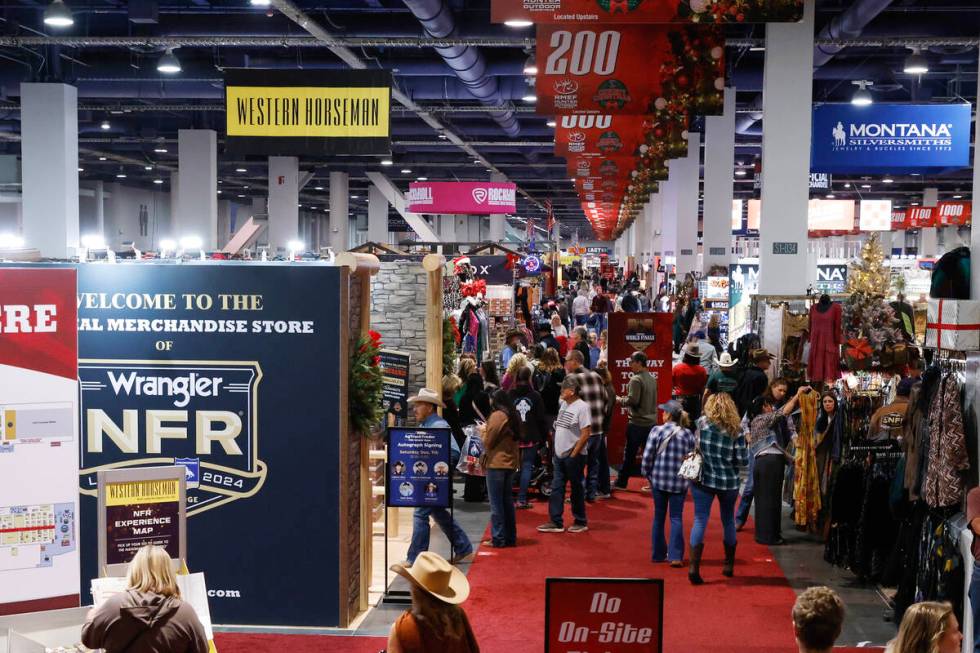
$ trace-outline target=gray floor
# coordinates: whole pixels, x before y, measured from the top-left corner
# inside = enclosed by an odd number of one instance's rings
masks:
[[[847,607],[847,616],[841,637],[837,643],[841,646],[855,646],[866,645],[883,646],[896,635],[897,627],[884,618],[892,613],[875,585],[861,585],[850,571],[830,565],[823,560],[824,542],[815,536],[796,531],[786,508],[783,521],[783,535],[787,545],[771,547],[774,557],[781,567],[786,577],[797,594],[811,586],[825,585],[835,590],[841,597]]]

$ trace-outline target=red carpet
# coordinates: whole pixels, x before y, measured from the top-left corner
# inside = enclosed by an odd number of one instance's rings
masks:
[[[332,653],[336,652],[353,653],[377,653],[385,648],[387,640],[383,638],[322,635],[294,635],[239,633],[215,633],[215,645],[219,653],[281,653],[285,651],[292,653]]]
[[[796,650],[789,618],[795,595],[767,548],[753,542],[750,531],[740,534],[734,579],[726,579],[720,574],[723,552],[717,505],[708,526],[702,575],[707,583],[697,588],[688,582],[686,570],[650,563],[652,503],[648,493],[628,492],[587,506],[590,531],[582,534],[536,532],[535,527],[547,520],[545,504],[538,503],[533,510],[518,511],[518,547],[506,549],[482,549],[468,575],[473,591],[465,606],[482,650],[488,653],[538,653],[544,650],[544,579],[549,576],[658,577],[665,579],[664,653],[788,653]],[[693,521],[693,505],[689,499],[684,516],[685,542]],[[570,521],[570,510],[566,505],[566,526]],[[632,487],[639,488],[641,480],[635,479]]]

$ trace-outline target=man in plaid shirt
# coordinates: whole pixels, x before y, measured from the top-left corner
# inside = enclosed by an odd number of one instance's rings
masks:
[[[601,464],[597,455],[604,437],[603,424],[608,398],[602,379],[597,373],[585,367],[584,357],[579,350],[571,350],[565,359],[565,369],[567,376],[576,378],[579,385],[579,397],[589,405],[592,424],[588,446],[589,468],[586,483],[586,500],[592,503],[599,494],[605,498],[609,497],[608,463],[604,476],[604,487],[599,488],[598,467]]]
[[[677,475],[685,456],[694,448],[695,439],[690,430],[682,424],[689,423],[680,403],[672,400],[658,406],[666,415],[668,421],[655,427],[650,431],[642,457],[641,474],[649,479],[654,500],[655,508],[652,536],[652,561],[659,562],[669,560],[672,567],[683,567],[684,542],[683,527],[683,510],[689,482]],[[664,527],[668,511],[670,515],[670,546],[666,541]]]

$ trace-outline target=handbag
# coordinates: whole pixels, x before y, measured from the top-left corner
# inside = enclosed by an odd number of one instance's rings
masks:
[[[485,454],[485,448],[479,432],[475,426],[468,426],[463,429],[466,436],[463,445],[459,462],[457,465],[457,471],[461,473],[473,476],[485,476],[484,458]]]
[[[703,473],[703,466],[704,460],[703,455],[700,449],[700,427],[696,434],[695,448],[685,456],[678,472],[678,476],[689,481],[700,483]]]

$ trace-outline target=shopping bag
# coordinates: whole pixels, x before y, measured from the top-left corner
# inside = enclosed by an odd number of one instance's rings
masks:
[[[485,476],[485,471],[481,462],[484,452],[484,445],[478,429],[474,426],[468,426],[463,429],[466,436],[463,445],[459,462],[457,466],[457,471],[461,473],[473,476]]]

